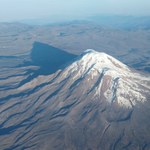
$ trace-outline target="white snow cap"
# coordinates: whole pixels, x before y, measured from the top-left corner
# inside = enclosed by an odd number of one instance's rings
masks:
[[[97,77],[104,73],[104,75],[100,84],[97,88],[95,92],[98,96],[99,95],[101,88],[101,84],[106,81],[105,78],[107,75],[111,79],[109,83],[108,88],[105,92],[104,94],[109,103],[110,101],[111,103],[112,96],[114,95],[112,90],[114,85],[114,81],[117,79],[116,99],[119,105],[122,105],[126,107],[131,107],[137,103],[138,102],[142,102],[146,101],[146,97],[143,96],[143,89],[138,88],[141,85],[147,89],[148,88],[146,84],[145,85],[144,80],[146,80],[150,81],[150,79],[146,78],[143,76],[133,71],[126,65],[111,56],[104,53],[98,52],[92,49],[88,49],[84,51],[72,65],[68,67],[68,72],[74,72],[76,71],[77,73],[74,78],[78,78],[83,77],[87,75],[91,76],[91,80],[95,77]]]
[[[89,64],[91,66],[92,63],[93,65],[93,67],[97,68],[95,69],[107,68],[116,70],[116,69],[129,71],[129,70],[128,66],[127,66],[121,62],[111,56],[107,54],[102,52],[98,52],[92,49],[88,49],[84,51],[81,55],[80,57],[79,55],[79,60],[81,60],[84,65],[86,65],[87,68]]]

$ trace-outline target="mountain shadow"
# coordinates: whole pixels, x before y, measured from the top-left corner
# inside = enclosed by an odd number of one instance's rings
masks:
[[[38,42],[35,42],[31,51],[31,58],[32,64],[40,67],[39,73],[42,74],[51,74],[55,72],[59,69],[61,69],[64,65],[70,61],[71,61],[77,56],[73,54],[72,54],[60,49],[54,47],[47,44],[42,43]]]
[[[72,61],[73,61],[74,58],[77,57],[76,55],[72,54],[60,49],[54,47],[47,44],[42,43],[38,42],[34,42],[33,44],[33,48],[31,50],[30,56],[21,64],[16,67],[27,67],[27,73],[29,75],[26,79],[22,80],[18,86],[18,87],[30,81],[34,78],[35,78],[40,75],[47,75],[55,73],[57,70],[62,69],[64,68],[66,64]],[[32,69],[29,69],[28,67],[30,66],[37,66],[40,68],[36,70]]]

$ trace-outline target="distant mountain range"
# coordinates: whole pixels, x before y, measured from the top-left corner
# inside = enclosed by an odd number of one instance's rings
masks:
[[[150,78],[149,74],[139,72],[127,66],[111,56],[105,53],[101,53],[91,49],[84,51],[81,55],[77,56],[53,47],[48,51],[48,47],[45,45],[45,55],[40,53],[40,49],[32,49],[31,56],[28,55],[12,57],[2,57],[0,65],[1,69],[0,80],[0,149],[15,150],[25,149],[38,150],[120,150],[138,150],[136,149],[146,150],[150,150],[150,133],[149,129],[150,125]],[[51,71],[47,72],[46,69],[51,70],[52,65],[54,67]],[[35,43],[35,47],[39,45],[41,43]],[[69,58],[65,62],[63,58]],[[46,58],[44,63],[44,58]]]
[[[96,15],[98,16],[93,16],[89,17],[89,21],[91,21],[96,23],[104,27],[116,29],[123,29],[130,30],[145,29],[145,30],[150,29],[150,16],[114,16],[100,15]]]
[[[76,19],[66,18],[65,21],[62,21],[62,18],[57,19],[57,20],[52,17],[46,18],[36,19],[28,20],[24,20],[20,22],[31,25],[49,25],[64,24],[70,22],[86,22],[84,23],[89,22],[87,23],[91,22],[97,24],[98,24],[103,27],[107,28],[118,29],[132,30],[141,29],[150,29],[150,16],[127,16],[121,15],[123,16],[115,15],[94,15],[89,17],[83,18],[84,17]]]

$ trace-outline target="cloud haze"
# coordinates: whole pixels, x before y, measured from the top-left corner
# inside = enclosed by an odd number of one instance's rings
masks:
[[[96,14],[105,14],[126,15],[150,15],[150,1],[148,0],[91,0],[40,0],[0,0],[0,21],[13,21],[17,20],[30,19],[46,17],[50,16],[63,18],[68,17],[83,17]]]

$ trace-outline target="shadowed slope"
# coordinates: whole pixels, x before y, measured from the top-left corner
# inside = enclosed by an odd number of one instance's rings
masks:
[[[39,42],[35,42],[31,51],[31,54],[32,64],[35,65],[39,66],[41,70],[41,74],[43,71],[43,74],[48,74],[53,73],[64,66],[64,64],[65,64],[70,61],[76,57],[77,56],[70,53],[64,51],[60,49],[54,47],[47,44],[44,44]]]
[[[76,55],[69,53],[60,49],[54,47],[47,44],[42,43],[38,42],[36,42],[33,44],[33,48],[31,50],[30,56],[28,56],[28,59],[25,59],[24,62],[23,62],[16,67],[26,67],[27,73],[29,76],[20,82],[19,86],[20,86],[26,83],[39,76],[40,75],[49,75],[54,73],[60,69],[63,69],[68,62],[73,61],[73,60],[76,56]],[[30,68],[32,67],[33,69]]]

